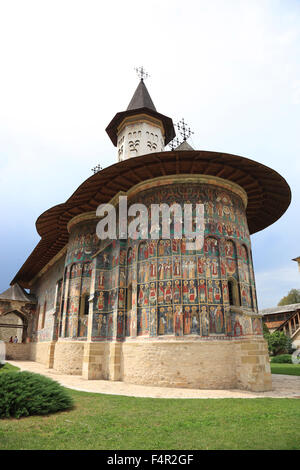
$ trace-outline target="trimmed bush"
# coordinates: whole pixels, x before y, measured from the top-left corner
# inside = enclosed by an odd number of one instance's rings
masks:
[[[0,418],[7,418],[12,417],[19,418],[23,416],[38,415],[44,415],[72,408],[73,401],[64,388],[58,383],[47,377],[29,372],[9,372],[0,375]]]
[[[282,354],[284,355],[279,355],[274,357],[271,359],[271,363],[285,363],[292,364],[292,359],[291,355],[287,354]]]

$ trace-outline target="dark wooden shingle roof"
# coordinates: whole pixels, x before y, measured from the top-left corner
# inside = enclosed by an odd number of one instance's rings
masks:
[[[12,284],[17,282],[24,287],[28,287],[30,282],[35,276],[68,242],[67,224],[75,216],[88,211],[95,211],[99,204],[107,202],[121,190],[125,192],[138,183],[152,178],[169,175],[190,174],[210,175],[226,179],[241,186],[246,191],[248,198],[247,216],[249,229],[251,234],[258,232],[272,224],[282,216],[289,206],[291,199],[291,191],[286,181],[275,171],[255,161],[239,156],[223,153],[203,151],[187,151],[159,152],[129,159],[106,168],[84,181],[69,199],[63,204],[57,205],[43,213],[37,220],[36,225],[41,240],[14,278]]]

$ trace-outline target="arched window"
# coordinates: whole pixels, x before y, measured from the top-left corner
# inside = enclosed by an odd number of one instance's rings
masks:
[[[229,301],[230,305],[235,306],[240,306],[240,299],[238,285],[237,281],[233,278],[229,278],[228,281],[228,287]]]

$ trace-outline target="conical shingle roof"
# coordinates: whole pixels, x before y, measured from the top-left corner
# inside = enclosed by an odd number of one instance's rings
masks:
[[[129,104],[127,108],[127,111],[131,110],[135,110],[141,108],[147,108],[151,110],[156,111],[156,109],[148,91],[145,84],[143,80],[141,80]]]

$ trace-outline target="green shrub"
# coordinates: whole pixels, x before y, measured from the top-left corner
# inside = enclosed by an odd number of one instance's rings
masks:
[[[8,363],[6,363],[1,366],[0,367],[0,374],[14,371],[18,371],[19,369],[19,368],[12,365]]]
[[[45,415],[59,411],[70,409],[73,405],[73,401],[65,390],[61,385],[49,378],[29,372],[9,372],[0,375],[0,418],[5,418],[14,417],[19,418],[23,416],[38,415]]]
[[[292,364],[292,359],[291,355],[287,354],[282,354],[284,355],[279,355],[274,357],[271,359],[271,363],[285,363]]]

